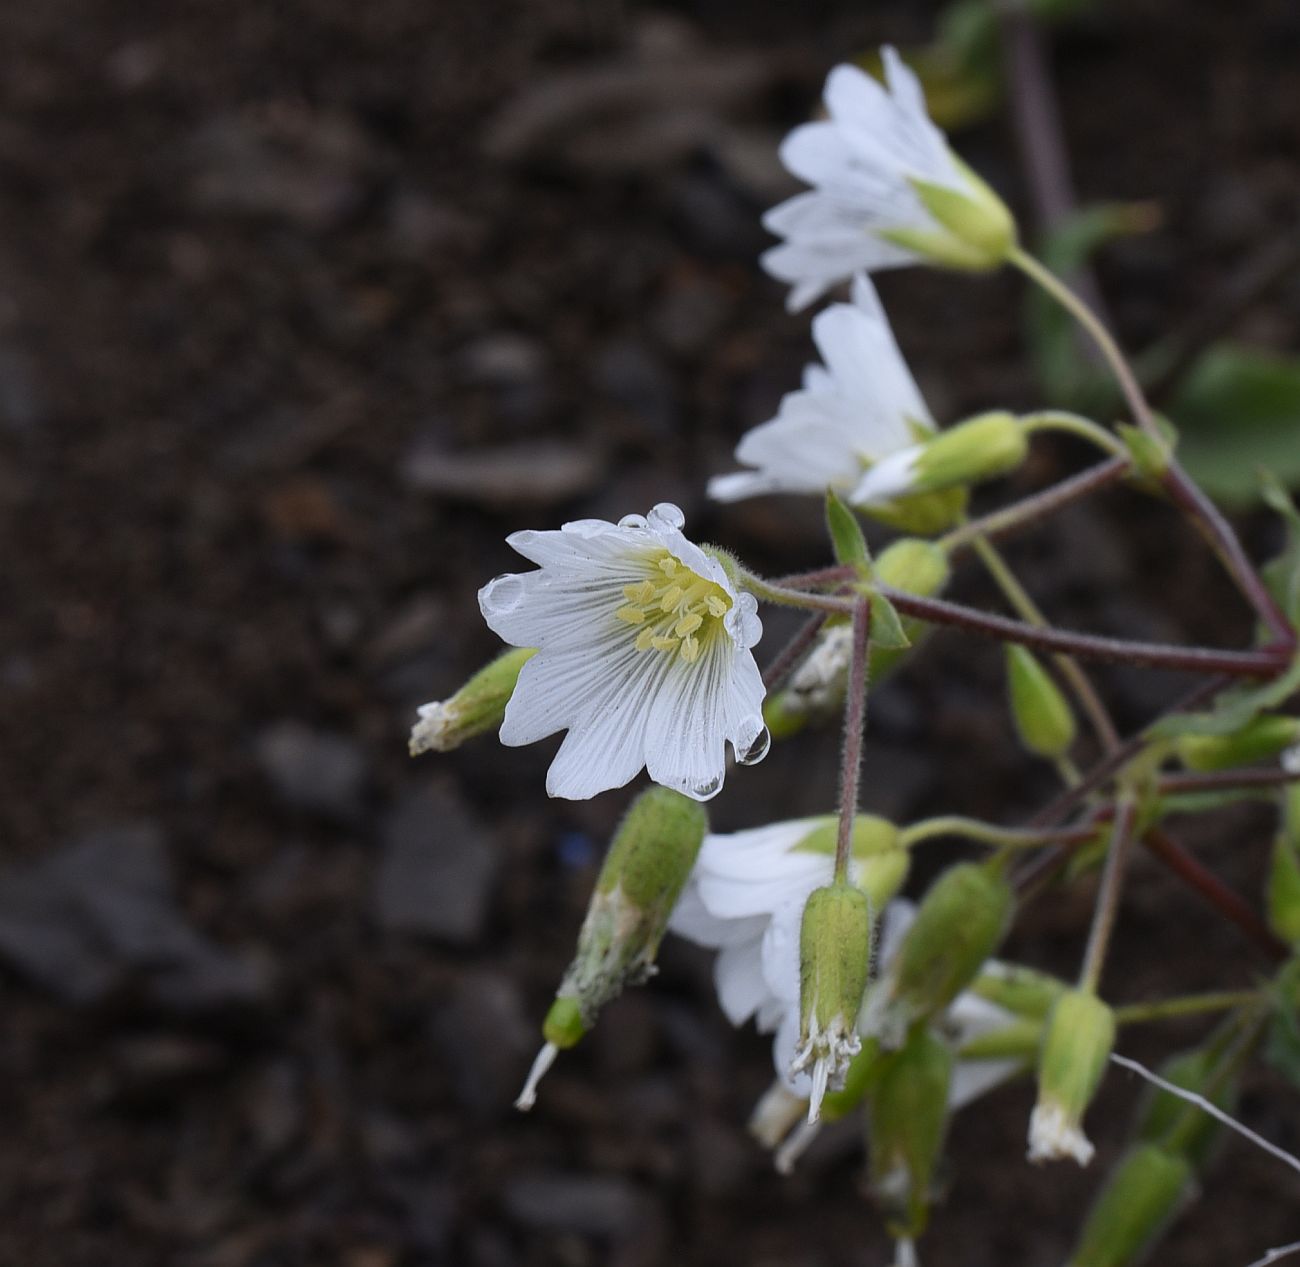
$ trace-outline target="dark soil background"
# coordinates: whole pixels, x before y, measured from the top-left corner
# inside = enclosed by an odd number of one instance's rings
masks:
[[[817,506],[769,500],[719,510],[701,496],[743,429],[769,416],[811,353],[807,327],[758,269],[760,211],[788,193],[775,143],[812,108],[826,68],[882,39],[926,39],[936,13],[926,4],[704,0],[659,8],[591,0],[300,0],[296,3],[45,0],[0,11],[0,1015],[0,1262],[28,1267],[337,1265],[833,1267],[887,1263],[888,1246],[863,1195],[855,1129],[827,1133],[794,1179],[780,1181],[743,1126],[771,1074],[768,1042],[728,1027],[712,999],[707,956],[670,944],[657,982],[612,1006],[592,1038],[559,1062],[529,1118],[511,1110],[623,794],[550,804],[542,780],[554,743],[510,751],[491,740],[410,762],[404,743],[417,703],[448,694],[495,649],[474,602],[484,580],[519,563],[502,541],[510,530],[679,502],[695,536],[723,539],[760,567],[820,564]],[[1215,301],[1248,252],[1297,231],[1300,13],[1289,0],[1233,4],[1138,0],[1060,34],[1055,63],[1081,196],[1157,200],[1165,227],[1109,251],[1101,275],[1118,328],[1135,347]],[[899,819],[945,810],[1015,821],[1053,788],[1015,749],[1002,711],[999,650],[941,635],[873,700],[865,799]],[[1144,637],[1242,643],[1249,620],[1198,542],[1164,509],[1118,491],[1010,549],[1030,586],[1061,622]],[[1103,1168],[1122,1144],[1136,1087],[1115,1074],[1093,1114],[1100,1164],[1033,1170],[1023,1160],[1029,1087],[1002,1088],[955,1123],[949,1196],[922,1251],[927,1267],[1058,1265]],[[1021,343],[1019,285],[914,271],[883,279],[886,301],[937,418],[1038,400]],[[1248,982],[1261,961],[1146,858],[1135,869],[1108,986],[1116,1000]],[[1300,1235],[1291,1175],[1235,1142],[1156,1261],[1233,1267]],[[776,749],[761,768],[735,772],[711,811],[720,829],[825,809],[833,795],[833,735]],[[1078,961],[1090,898],[1086,881],[1027,910],[1010,952],[1067,971]],[[1254,898],[1268,841],[1268,816],[1239,812],[1182,834],[1205,860]],[[1243,1099],[1243,1118],[1283,1146],[1300,1147],[1294,1090],[1261,1070]],[[1000,120],[959,138],[965,154],[1023,210],[1026,191],[1008,128]],[[1164,677],[1114,672],[1099,679],[1128,728],[1187,686]],[[1293,283],[1247,315],[1239,332],[1269,347],[1296,346],[1300,291]],[[1029,490],[1086,460],[1070,441],[1044,442],[1004,496]],[[1202,1031],[1192,1024],[1124,1037],[1125,1049],[1150,1062]],[[1247,524],[1254,549],[1277,547],[1272,526]],[[973,576],[955,591],[969,601],[996,602]],[[762,650],[774,654],[786,625],[773,617]]]

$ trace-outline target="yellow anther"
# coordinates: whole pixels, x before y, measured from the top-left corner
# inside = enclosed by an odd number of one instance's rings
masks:
[[[695,637],[687,635],[682,641],[680,651],[681,657],[689,664],[694,664],[700,655],[701,647],[699,642]]]
[[[673,585],[667,589],[661,598],[659,603],[660,609],[666,612],[675,610],[681,602],[683,591],[679,585]]]
[[[701,599],[705,598],[713,587],[712,583],[699,579],[686,590],[683,596],[683,601],[688,607],[698,603]]]
[[[678,636],[683,637],[693,634],[703,623],[703,617],[695,612],[681,618],[674,627],[674,633]]]
[[[653,628],[645,628],[638,635],[634,643],[636,651],[644,651],[649,650],[655,639]]]
[[[710,595],[707,600],[708,609],[711,615],[717,618],[724,616],[727,610],[729,605],[725,599],[719,595]]]
[[[623,593],[630,604],[646,604],[653,596],[655,591],[653,583],[648,580],[635,584],[630,584],[623,587]]]
[[[652,636],[649,643],[656,649],[662,651],[675,651],[679,644],[677,639],[665,636]]]
[[[617,618],[631,625],[639,625],[645,623],[648,614],[639,606],[629,605],[620,608],[614,613]]]
[[[665,575],[670,577],[674,576],[679,565],[676,559],[670,556],[667,556],[659,561],[658,565],[660,569]]]

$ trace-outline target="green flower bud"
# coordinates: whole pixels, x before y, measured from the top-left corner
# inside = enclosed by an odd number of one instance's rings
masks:
[[[851,1060],[862,1048],[855,1027],[866,988],[871,956],[872,919],[870,901],[864,892],[852,885],[838,882],[818,889],[809,896],[803,914],[800,939],[800,1038],[791,1072],[810,1068],[813,1086],[809,1109],[809,1122],[818,1120],[822,1099],[828,1088],[841,1089]]]
[[[538,1083],[559,1051],[575,1045],[593,1024],[600,1009],[629,985],[641,984],[654,970],[653,963],[671,913],[690,874],[707,830],[707,817],[701,804],[666,788],[654,787],[636,797],[616,832],[603,865],[579,935],[575,956],[564,976],[543,1026],[544,1042],[516,1105],[522,1110],[532,1107]]]
[[[972,418],[940,433],[925,444],[916,460],[914,471],[915,488],[919,492],[931,492],[959,485],[966,485],[1008,473],[1018,467],[1027,456],[1029,444],[1024,428],[1017,418],[1005,411],[992,411]]]
[[[1067,1267],[1127,1267],[1141,1260],[1182,1206],[1194,1188],[1191,1167],[1185,1158],[1170,1154],[1147,1142],[1130,1148],[1112,1170],[1094,1202]]]
[[[958,189],[914,178],[910,182],[923,205],[940,227],[936,229],[897,229],[880,232],[881,237],[924,256],[939,266],[965,271],[991,271],[1003,264],[1017,241],[1015,221],[1007,207],[994,191],[972,170],[953,156],[963,179],[962,187]]]
[[[1040,1019],[1046,1016],[1056,1001],[1068,988],[1064,982],[1053,976],[1025,966],[991,961],[970,987],[975,994],[1019,1016]]]
[[[936,1166],[942,1151],[948,1117],[947,1102],[953,1062],[949,1047],[923,1024],[914,1027],[900,1050],[883,1055],[871,1092],[868,1115],[872,1191],[883,1207],[889,1235],[913,1239],[925,1229]]]
[[[1300,943],[1300,858],[1295,837],[1289,831],[1281,831],[1275,839],[1266,889],[1268,923],[1274,933],[1288,944]]]
[[[1080,990],[1070,990],[1059,998],[1049,1015],[1038,1065],[1039,1098],[1030,1118],[1028,1158],[1033,1162],[1071,1157],[1082,1166],[1090,1162],[1094,1149],[1082,1132],[1082,1118],[1100,1082],[1114,1042],[1115,1022],[1111,1009],[1096,996]]]
[[[1271,759],[1295,742],[1300,735],[1300,719],[1285,716],[1263,715],[1257,717],[1241,729],[1231,734],[1219,736],[1191,734],[1180,736],[1176,743],[1176,752],[1183,764],[1193,771],[1204,772],[1220,770]]]
[[[1013,719],[1022,745],[1033,754],[1049,759],[1056,759],[1067,755],[1076,737],[1075,719],[1068,701],[1052,677],[1035,656],[1024,647],[1008,644],[1005,649],[1009,691]]]
[[[896,1046],[905,1032],[914,1022],[940,1012],[972,981],[1003,938],[1014,907],[1012,890],[1001,870],[967,862],[948,868],[933,884],[919,906],[915,920],[905,934],[879,997],[869,1021],[869,1031],[879,1034],[886,1046]]]
[[[879,582],[894,589],[922,597],[930,597],[941,593],[946,587],[952,573],[947,554],[931,542],[915,538],[902,538],[892,543],[876,559],[874,573]],[[906,655],[906,649],[885,649],[872,645],[869,659],[869,681],[877,684]],[[925,622],[905,616],[902,620],[903,633],[914,647],[931,627]]]
[[[894,824],[876,815],[860,814],[855,817],[851,835],[850,849],[851,873],[854,885],[867,895],[872,913],[881,910],[902,888],[910,868],[911,853],[899,844],[899,832]],[[838,831],[838,819],[827,815],[823,821],[795,846],[794,852],[816,852],[830,856],[835,853]]]
[[[1213,1117],[1168,1091],[1151,1086],[1138,1113],[1136,1136],[1139,1141],[1160,1146],[1167,1153],[1184,1157],[1198,1170],[1207,1163],[1224,1129]],[[1177,1054],[1164,1062],[1156,1071],[1164,1080],[1184,1089],[1204,1096],[1225,1112],[1232,1113],[1240,1083],[1235,1076],[1219,1078],[1220,1053],[1202,1047]]]
[[[945,531],[959,521],[965,512],[968,500],[968,491],[963,485],[927,493],[910,493],[883,504],[873,504],[862,507],[864,512],[880,522],[901,532],[923,536],[934,535]]]
[[[524,648],[512,648],[499,656],[478,672],[449,700],[421,705],[418,710],[419,719],[412,730],[409,741],[410,755],[415,756],[427,751],[449,751],[459,746],[466,740],[499,726],[523,665],[537,652]]]

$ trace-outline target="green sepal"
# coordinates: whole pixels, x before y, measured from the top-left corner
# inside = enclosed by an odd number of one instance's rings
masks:
[[[870,578],[871,573],[871,556],[860,524],[855,514],[832,489],[827,489],[825,509],[827,526],[836,559],[839,564],[853,568],[862,579]]]
[[[1077,733],[1075,719],[1068,701],[1048,671],[1034,655],[1024,647],[1007,643],[1005,651],[1011,709],[1017,732],[1023,746],[1031,753],[1050,760],[1065,756],[1073,744]]]
[[[1121,423],[1116,426],[1117,433],[1127,449],[1133,464],[1133,479],[1153,487],[1160,487],[1172,460],[1173,443],[1162,437],[1158,439],[1137,426]]]
[[[871,616],[870,641],[873,645],[889,651],[900,651],[908,649],[911,645],[904,624],[892,602],[880,592],[872,591],[869,597]]]

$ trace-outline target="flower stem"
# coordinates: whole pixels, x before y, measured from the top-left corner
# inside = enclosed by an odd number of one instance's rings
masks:
[[[1143,836],[1143,844],[1169,869],[1213,907],[1238,927],[1266,954],[1276,962],[1287,958],[1287,948],[1272,933],[1248,904],[1184,849],[1162,827],[1150,827]]]
[[[1052,661],[1069,684],[1104,749],[1111,750],[1118,746],[1119,736],[1105,706],[1087,675],[1073,658],[1064,654],[1057,654]],[[976,537],[971,545],[1014,610],[1028,623],[1040,628],[1048,627],[1047,620],[1032,598],[1020,583],[997,548],[985,537]]]
[[[1068,411],[1046,410],[1023,415],[1021,421],[1026,433],[1050,430],[1064,432],[1086,440],[1100,448],[1113,458],[1128,461],[1128,451],[1124,444],[1111,433],[1091,419]]]
[[[1170,1019],[1228,1010],[1258,1002],[1261,996],[1259,991],[1247,990],[1209,993],[1167,999],[1146,1003],[1121,1006],[1115,1009],[1115,1019],[1120,1025]]]
[[[1051,844],[1076,844],[1092,838],[1096,833],[1095,828],[1087,826],[1042,830],[1005,828],[979,820],[957,815],[948,815],[922,820],[907,827],[899,833],[899,844],[904,848],[910,848],[924,841],[941,837],[956,836],[996,847],[1010,849],[1029,849]]]
[[[810,616],[780,652],[763,673],[763,684],[770,693],[779,688],[794,669],[815,640],[827,618],[827,614],[818,612]]]
[[[866,718],[871,612],[869,600],[860,596],[854,603],[852,614],[852,640],[845,708],[845,716],[840,778],[840,808],[834,870],[835,882],[847,882],[853,828],[858,808],[862,742]]]
[[[1107,460],[1002,509],[960,525],[939,539],[936,544],[950,554],[970,545],[978,537],[993,538],[1013,529],[1032,523],[1123,478],[1131,464],[1127,457]]]
[[[1300,770],[1292,772],[1282,768],[1273,767],[1165,775],[1158,780],[1156,786],[1158,793],[1169,794],[1280,788],[1300,781]]]
[[[1295,646],[1296,633],[1249,560],[1229,523],[1170,453],[1160,482],[1173,501],[1200,526],[1220,560],[1273,636],[1284,645]],[[1149,437],[1168,447],[1136,375],[1112,335],[1094,313],[1060,278],[1018,246],[1009,253],[1008,260],[1064,307],[1090,335],[1113,373],[1135,421]]]
[[[1116,803],[1116,811],[1079,979],[1079,989],[1096,994],[1117,915],[1137,814],[1137,801],[1130,790],[1122,789]]]
[[[1040,628],[936,598],[923,598],[881,585],[880,590],[900,613],[933,623],[951,625],[981,635],[1020,644],[1047,653],[1063,652],[1080,658],[1191,673],[1227,674],[1236,677],[1271,678],[1289,666],[1289,659],[1284,650],[1234,651],[1178,647],[1125,640],[1052,628]],[[819,599],[836,603],[830,610],[844,611],[843,600]]]

